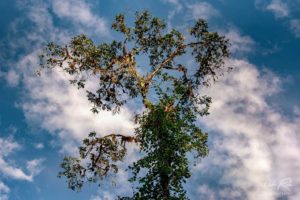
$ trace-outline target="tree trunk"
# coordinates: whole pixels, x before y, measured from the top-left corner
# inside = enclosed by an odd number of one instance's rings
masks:
[[[162,192],[163,198],[164,200],[168,200],[170,196],[170,191],[169,184],[170,180],[168,175],[164,174],[160,174],[160,183],[162,188]]]
[[[159,146],[160,152],[164,152],[163,156],[161,161],[163,162],[163,167],[171,168],[171,163],[170,156],[172,155],[167,155],[165,154],[167,147],[166,140],[168,136],[167,136],[168,134],[164,132],[164,131],[161,125],[161,121],[158,120],[156,121],[157,125],[158,136]],[[160,169],[161,173],[159,174],[160,182],[160,186],[162,190],[162,199],[165,200],[169,200],[170,198],[170,174],[166,173],[165,170]]]

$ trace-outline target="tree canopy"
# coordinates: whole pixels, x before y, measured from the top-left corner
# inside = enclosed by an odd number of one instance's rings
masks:
[[[229,41],[218,33],[209,31],[207,23],[204,19],[198,19],[186,34],[174,29],[169,30],[165,22],[156,17],[152,17],[148,11],[136,13],[134,22],[131,26],[127,25],[123,14],[117,15],[111,28],[121,34],[120,40],[114,40],[108,43],[95,44],[92,40],[85,35],[76,36],[66,45],[49,43],[41,57],[41,67],[46,68],[58,67],[73,76],[70,82],[83,89],[87,80],[93,77],[97,79],[97,89],[93,91],[87,91],[87,98],[93,105],[92,111],[96,113],[102,110],[108,110],[118,114],[121,107],[131,100],[139,98],[144,108],[144,112],[136,114],[135,119],[137,127],[132,135],[126,135],[122,133],[115,133],[100,137],[94,132],[90,133],[79,149],[79,157],[65,157],[61,165],[62,170],[59,175],[67,178],[68,186],[74,190],[78,190],[87,182],[95,182],[100,181],[112,173],[118,173],[118,162],[123,160],[126,155],[128,143],[135,143],[139,148],[143,156],[129,166],[132,176],[129,181],[138,183],[131,197],[119,197],[119,199],[132,199],[136,200],[151,199],[179,200],[188,199],[183,185],[191,175],[189,165],[188,154],[192,153],[196,159],[208,155],[207,141],[208,137],[197,125],[196,121],[199,116],[207,115],[211,98],[200,93],[199,89],[212,83],[227,70],[223,62],[229,55]],[[189,62],[185,64],[183,57],[188,58]],[[140,171],[146,169],[146,174]]]

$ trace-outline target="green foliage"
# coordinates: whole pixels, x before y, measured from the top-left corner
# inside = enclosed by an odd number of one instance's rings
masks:
[[[130,181],[139,181],[140,186],[132,199],[187,199],[185,191],[182,184],[191,176],[188,164],[187,153],[193,151],[194,151],[196,157],[205,157],[208,153],[208,149],[206,144],[207,140],[207,134],[202,132],[194,123],[196,119],[195,115],[191,112],[180,112],[187,109],[179,105],[168,111],[166,109],[174,99],[161,99],[160,103],[154,106],[141,116],[139,118],[140,127],[136,129],[136,136],[140,142],[141,147],[146,154],[146,155],[135,163],[130,168],[133,172],[133,176]],[[149,169],[146,175],[142,177],[137,177],[141,169]]]
[[[129,166],[133,174],[129,181],[139,183],[132,197],[120,197],[120,199],[188,199],[183,185],[191,175],[189,165],[188,154],[193,153],[196,159],[207,156],[208,152],[207,141],[208,135],[202,132],[196,124],[197,117],[207,115],[212,98],[199,95],[199,88],[209,85],[225,72],[224,61],[229,55],[228,47],[229,43],[227,39],[215,32],[209,32],[207,23],[200,18],[194,26],[189,29],[189,40],[180,32],[174,29],[167,31],[166,23],[147,12],[137,12],[132,28],[126,24],[124,15],[117,15],[111,28],[120,33],[123,38],[119,41],[113,40],[112,42],[95,45],[91,39],[84,35],[75,36],[65,47],[50,42],[45,49],[45,53],[41,57],[41,67],[46,68],[59,67],[74,77],[70,82],[81,88],[85,88],[85,82],[91,77],[96,77],[99,81],[97,91],[87,91],[87,98],[94,104],[92,111],[109,110],[116,112],[128,101],[135,98],[141,98],[146,111],[136,116],[136,121],[138,125],[133,136],[125,136],[121,134],[112,134],[102,137],[97,137],[96,133],[92,132],[79,149],[80,158],[66,157],[61,165],[63,170],[59,175],[67,178],[69,186],[73,190],[81,188],[85,182],[96,182],[106,177],[111,173],[118,173],[117,162],[122,161],[126,153],[126,143],[136,143],[145,156]],[[143,74],[139,73],[139,65],[137,61],[139,56],[148,60],[143,68],[149,70]],[[193,61],[188,67],[179,62],[179,58],[184,55],[189,55]],[[141,175],[141,170],[147,170],[146,175]]]

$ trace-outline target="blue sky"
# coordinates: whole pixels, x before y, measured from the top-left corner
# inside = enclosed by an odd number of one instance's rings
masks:
[[[209,134],[210,155],[192,168],[193,175],[186,186],[190,199],[205,199],[212,200],[225,199],[273,200],[277,199],[300,200],[300,194],[300,105],[299,101],[300,67],[300,0],[213,0],[207,1],[181,0],[98,0],[0,0],[0,7],[0,185],[0,200],[36,199],[40,200],[67,199],[110,200],[119,194],[130,193],[131,185],[126,181],[129,175],[123,170],[115,177],[116,187],[112,187],[110,182],[104,182],[99,188],[95,185],[86,185],[81,192],[74,192],[68,189],[64,180],[56,177],[59,170],[59,164],[63,156],[74,153],[82,138],[95,129],[101,136],[111,132],[133,133],[132,109],[124,107],[119,115],[115,116],[108,112],[102,112],[96,116],[92,114],[84,91],[79,91],[68,84],[68,76],[57,70],[46,72],[41,78],[34,75],[37,65],[37,56],[42,48],[47,42],[54,41],[65,44],[71,37],[84,32],[98,42],[107,41],[118,36],[109,28],[114,16],[121,12],[130,17],[134,15],[135,11],[147,9],[154,15],[167,20],[169,28],[184,30],[198,18],[207,19],[211,30],[218,31],[230,38],[232,57],[225,63],[235,69],[209,88],[202,88],[202,93],[212,96],[213,102],[209,117],[199,118],[199,123]],[[126,160],[128,164],[137,157],[133,147]]]

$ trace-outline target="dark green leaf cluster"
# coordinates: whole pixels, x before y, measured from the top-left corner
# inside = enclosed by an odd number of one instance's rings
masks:
[[[140,184],[137,191],[131,199],[175,199],[187,199],[185,191],[182,184],[186,182],[186,179],[190,177],[189,163],[188,161],[187,154],[193,151],[197,158],[206,156],[208,153],[208,149],[206,144],[207,140],[207,134],[202,132],[195,124],[196,116],[191,112],[177,112],[184,108],[179,105],[171,110],[165,111],[173,99],[161,99],[160,103],[152,107],[139,118],[140,127],[136,129],[136,136],[140,142],[141,148],[146,154],[145,156],[136,162],[130,167],[134,174],[130,181],[138,181]],[[147,169],[147,174],[141,177],[138,176],[141,169]]]
[[[190,28],[190,34],[195,37],[196,41],[195,43],[191,44],[192,50],[192,54],[194,55],[195,59],[199,66],[197,71],[195,75],[196,79],[196,84],[208,84],[211,77],[215,81],[216,79],[223,71],[222,67],[224,63],[224,58],[228,57],[229,55],[228,42],[224,36],[220,36],[217,32],[209,32],[207,22],[203,20],[198,20],[194,27]]]

